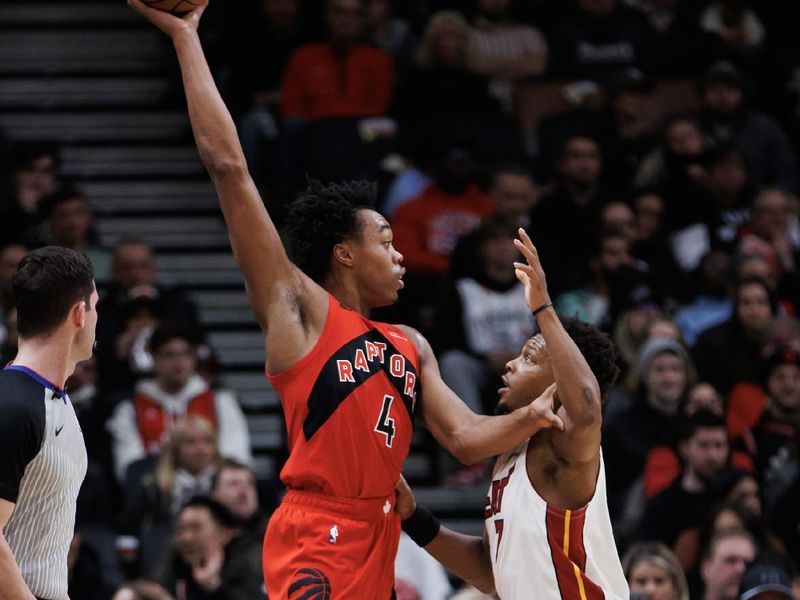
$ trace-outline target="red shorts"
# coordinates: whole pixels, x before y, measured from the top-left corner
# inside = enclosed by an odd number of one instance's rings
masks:
[[[265,536],[263,551],[263,567],[267,593],[271,600],[294,600],[298,598],[313,598],[317,600],[388,600],[392,597],[394,582],[394,564],[399,541],[400,529],[399,517],[394,510],[395,496],[372,500],[352,500],[314,493],[290,490],[270,519]]]

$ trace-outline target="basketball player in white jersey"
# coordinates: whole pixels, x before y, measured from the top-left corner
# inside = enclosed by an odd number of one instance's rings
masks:
[[[427,551],[458,576],[487,593],[496,592],[502,600],[558,600],[629,599],[629,591],[615,545],[606,501],[605,476],[601,452],[601,405],[619,373],[615,363],[616,351],[608,336],[589,325],[573,319],[560,319],[552,308],[538,254],[522,228],[515,243],[529,264],[515,263],[517,276],[526,287],[526,301],[537,318],[540,333],[527,341],[520,355],[508,363],[498,407],[503,412],[536,402],[551,401],[563,425],[540,430],[514,450],[498,457],[485,507],[485,529],[483,539],[459,534],[440,526],[430,513],[415,505],[412,494],[403,480],[398,484],[399,508],[405,531]]]

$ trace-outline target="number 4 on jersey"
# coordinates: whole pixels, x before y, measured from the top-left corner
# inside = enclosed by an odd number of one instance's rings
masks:
[[[390,395],[384,395],[382,407],[379,418],[374,430],[385,435],[387,447],[392,447],[392,443],[395,435],[395,420],[389,416],[394,397]]]

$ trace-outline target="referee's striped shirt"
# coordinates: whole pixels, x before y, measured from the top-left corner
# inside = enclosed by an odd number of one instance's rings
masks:
[[[55,385],[25,367],[10,365],[0,372],[0,497],[14,503],[15,507],[3,532],[28,587],[36,597],[46,600],[68,600],[67,554],[74,530],[76,499],[87,468],[87,456],[83,437],[76,415],[67,395]]]

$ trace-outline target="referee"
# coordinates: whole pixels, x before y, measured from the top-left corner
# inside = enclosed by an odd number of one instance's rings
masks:
[[[65,248],[47,247],[32,252],[22,259],[13,278],[12,290],[18,314],[19,349],[15,360],[0,372],[0,555],[0,583],[2,600],[68,600],[67,552],[73,535],[76,500],[87,466],[86,448],[76,415],[63,386],[78,362],[90,358],[94,344],[97,296],[91,263],[84,255]]]

